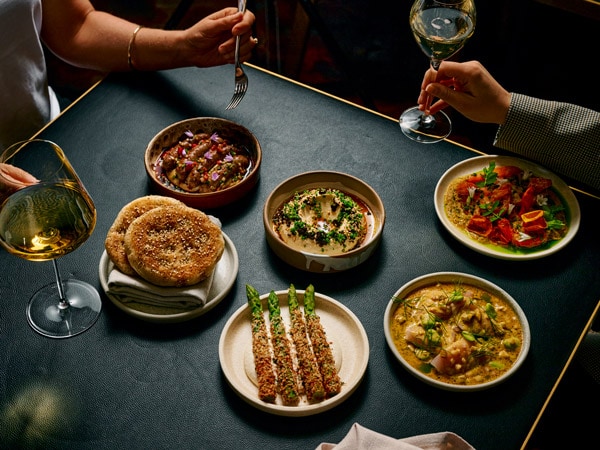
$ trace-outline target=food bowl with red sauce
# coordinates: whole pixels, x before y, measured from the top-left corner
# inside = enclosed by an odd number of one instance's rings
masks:
[[[145,154],[145,168],[153,188],[159,194],[175,198],[194,208],[209,209],[219,208],[235,202],[247,194],[256,184],[259,178],[262,155],[260,143],[254,134],[240,124],[221,118],[201,117],[180,121],[165,128],[155,135],[148,145]]]
[[[263,211],[263,224],[268,244],[275,254],[285,262],[296,268],[315,273],[329,273],[345,271],[365,262],[373,253],[381,239],[385,222],[385,209],[380,197],[372,187],[358,178],[344,173],[332,171],[313,171],[299,174],[284,181],[275,188],[267,199]]]

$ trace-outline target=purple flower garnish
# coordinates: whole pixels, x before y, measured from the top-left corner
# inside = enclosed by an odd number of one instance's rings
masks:
[[[216,181],[219,177],[219,174],[217,172],[213,172],[211,175],[211,177],[212,181]]]
[[[215,132],[211,135],[210,140],[216,143],[219,142],[220,139],[217,133]]]
[[[191,131],[187,130],[183,133],[190,138],[193,138],[194,134]]]
[[[209,160],[212,160],[213,156],[213,153],[211,151],[207,151],[206,153],[205,151],[204,157]]]
[[[231,154],[229,153],[224,157],[224,161],[229,162],[233,161],[233,158]]]
[[[186,157],[187,155],[186,149],[182,147],[178,147],[178,156],[181,157]]]

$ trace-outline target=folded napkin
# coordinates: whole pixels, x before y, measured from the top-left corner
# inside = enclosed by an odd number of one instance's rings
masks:
[[[321,443],[316,450],[397,450],[474,450],[474,448],[456,434],[449,432],[444,432],[414,436],[409,438],[397,439],[378,433],[364,427],[357,423],[352,426],[349,432],[339,444]]]
[[[164,287],[158,286],[136,277],[125,274],[113,267],[108,274],[108,289],[107,293],[118,296],[120,301],[124,303],[128,303],[133,302],[147,305],[180,309],[184,310],[203,306],[206,303],[212,284],[214,273],[210,277],[195,285],[181,288],[173,287]]]

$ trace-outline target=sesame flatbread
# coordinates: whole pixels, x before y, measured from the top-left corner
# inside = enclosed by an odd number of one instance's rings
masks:
[[[210,276],[224,251],[224,240],[221,229],[204,212],[185,206],[172,206],[151,209],[133,221],[128,228],[124,236],[125,249],[129,263],[140,276],[151,283],[162,286],[189,286],[199,283]]]
[[[132,222],[145,213],[157,207],[172,206],[185,206],[184,202],[168,197],[154,195],[150,195],[135,199],[122,208],[108,232],[105,241],[105,248],[109,257],[118,270],[128,275],[136,275],[135,271],[130,265],[125,251],[124,242],[125,233]]]

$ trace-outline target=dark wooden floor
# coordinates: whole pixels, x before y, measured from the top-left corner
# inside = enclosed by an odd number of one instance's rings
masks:
[[[248,0],[248,6],[257,16],[255,33],[260,43],[251,62],[328,92],[396,117],[416,100],[422,75],[428,62],[415,44],[408,28],[408,11],[411,2],[390,2],[386,0],[340,0],[300,1]],[[597,57],[597,34],[600,14],[583,16],[542,4],[561,2],[544,0],[499,0],[495,2],[477,2],[478,18],[475,35],[458,56],[458,60],[479,59],[507,89],[538,97],[566,101],[600,110],[600,90],[590,66]],[[542,450],[560,448],[567,439],[568,448],[587,448],[598,441],[595,429],[587,426],[589,418],[597,422],[600,388],[575,360],[552,398],[526,450]],[[92,0],[95,6],[148,26],[164,27],[180,2],[176,0],[140,0],[126,2],[118,0]],[[454,126],[452,139],[492,153],[495,126],[472,123],[450,111]],[[63,96],[72,98],[82,92],[99,75],[88,71],[73,70],[51,59],[53,79]],[[236,6],[236,0],[205,0],[193,2],[176,26],[185,27],[207,14],[224,6]],[[300,3],[317,5],[319,16],[308,17]],[[571,0],[570,6],[584,0]]]

